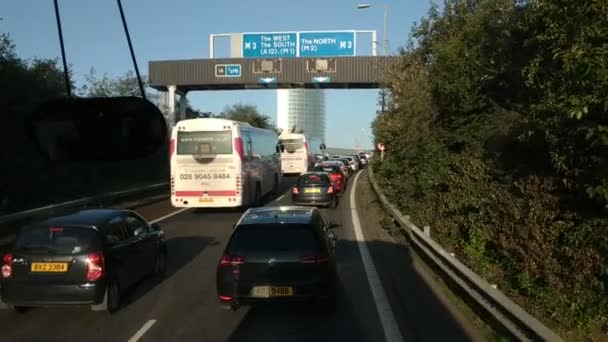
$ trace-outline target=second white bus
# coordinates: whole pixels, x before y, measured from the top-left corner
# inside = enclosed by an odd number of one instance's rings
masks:
[[[300,174],[311,170],[315,163],[315,155],[323,154],[321,148],[322,143],[320,139],[307,136],[308,135],[297,133],[284,133],[279,136],[279,140],[281,145],[281,154],[282,174]]]
[[[172,129],[170,149],[171,191],[171,202],[174,207],[187,207],[210,208],[250,206],[259,204],[263,196],[273,191],[278,191],[281,180],[281,162],[277,133],[272,130],[255,128],[246,123],[223,119],[209,118],[197,118],[178,122]]]

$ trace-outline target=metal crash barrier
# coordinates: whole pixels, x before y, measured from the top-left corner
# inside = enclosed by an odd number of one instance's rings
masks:
[[[466,300],[473,303],[489,314],[493,320],[514,337],[522,341],[550,341],[554,342],[563,341],[563,339],[490,284],[445,250],[431,238],[429,232],[425,232],[416,226],[394,206],[390,203],[378,185],[374,177],[373,167],[369,167],[369,179],[373,189],[380,201],[383,207],[394,219],[408,239],[442,274],[443,279],[456,287],[467,296]]]

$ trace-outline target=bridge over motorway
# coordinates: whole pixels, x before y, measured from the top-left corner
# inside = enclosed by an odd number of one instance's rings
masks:
[[[390,70],[400,62],[401,56],[361,56],[355,57],[291,58],[223,58],[155,61],[149,61],[149,85],[162,92],[170,114],[175,114],[176,94],[180,96],[180,101],[185,101],[181,107],[182,111],[177,119],[185,117],[185,103],[188,92],[193,91],[224,90],[306,88],[317,89],[368,89],[379,88]]]

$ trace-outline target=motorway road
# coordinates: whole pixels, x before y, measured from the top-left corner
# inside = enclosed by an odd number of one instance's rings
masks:
[[[178,212],[167,202],[157,203],[137,210],[150,220],[172,215],[159,222],[167,236],[169,251],[169,267],[167,275],[163,280],[147,279],[131,290],[121,311],[113,315],[91,311],[87,308],[47,308],[33,309],[21,315],[7,310],[0,312],[0,341],[237,341],[382,341],[386,339],[393,341],[461,341],[482,340],[475,328],[462,319],[430,290],[428,285],[399,249],[381,236],[377,229],[367,224],[372,213],[368,208],[357,208],[350,193],[353,187],[351,179],[351,185],[336,210],[324,210],[328,218],[343,225],[335,231],[338,237],[337,256],[341,284],[337,312],[332,314],[319,312],[309,305],[267,305],[233,311],[223,308],[216,298],[215,269],[233,225],[242,213],[235,211],[186,210]],[[375,239],[366,243],[357,243],[357,236],[351,213],[357,213],[363,226],[360,232]],[[290,196],[282,196],[277,199],[269,199],[267,205],[290,204]],[[281,186],[286,193],[295,180],[288,177]],[[364,266],[360,246],[364,247],[368,265]],[[373,281],[368,281],[369,267],[374,268]]]

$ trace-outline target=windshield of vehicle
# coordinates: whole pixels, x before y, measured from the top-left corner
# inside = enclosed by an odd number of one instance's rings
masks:
[[[330,180],[327,174],[306,174],[308,175],[304,175],[299,178],[297,184],[300,185],[322,185],[329,184]]]
[[[285,149],[288,153],[293,153],[299,150],[304,148],[304,144],[302,139],[282,139],[280,140]]]
[[[232,133],[229,131],[199,131],[195,132],[177,132],[177,154],[180,155],[215,154],[232,154]]]
[[[308,225],[292,224],[294,225],[261,225],[258,227],[251,225],[237,229],[227,248],[228,253],[236,255],[247,255],[251,253],[268,252],[288,252],[315,253],[321,251],[321,246],[317,238],[314,233]]]
[[[15,245],[15,251],[24,252],[30,254],[66,254],[70,255],[75,254],[86,253],[99,248],[99,240],[95,230],[87,228],[65,227],[34,227],[22,231],[17,238]]]

